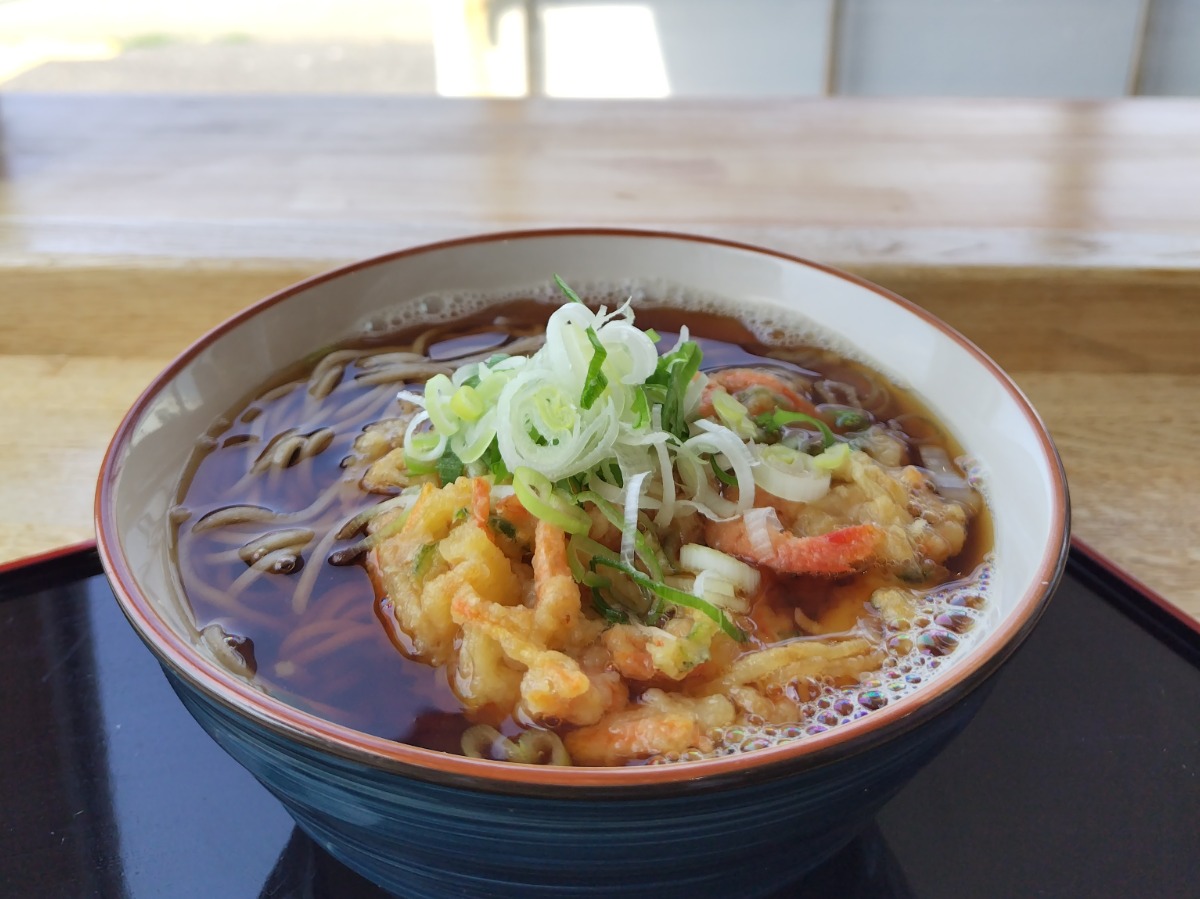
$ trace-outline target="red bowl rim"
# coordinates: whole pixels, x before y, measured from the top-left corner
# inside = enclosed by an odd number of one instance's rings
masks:
[[[95,520],[99,555],[123,611],[139,635],[173,673],[220,704],[272,732],[332,755],[419,779],[505,792],[613,791],[740,781],[755,775],[776,776],[799,766],[812,767],[864,750],[910,730],[959,699],[980,683],[1018,647],[1041,615],[1064,570],[1069,546],[1069,502],[1063,465],[1046,427],[1021,390],[997,364],[964,336],[921,307],[858,276],[784,252],[718,238],[666,231],[610,228],[557,228],[489,233],[423,245],[365,259],[322,273],[276,292],[216,326],[189,346],[148,385],[124,417],[103,458],[95,499]],[[268,308],[324,282],[393,260],[467,245],[566,237],[688,241],[769,256],[820,270],[871,291],[920,318],[954,340],[992,374],[1020,408],[1039,441],[1053,480],[1051,533],[1060,537],[1046,546],[1035,577],[1011,614],[961,661],[937,679],[894,704],[820,734],[771,748],[679,764],[611,768],[531,766],[456,756],[375,737],[301,711],[258,690],[200,657],[191,644],[172,631],[141,591],[125,559],[117,535],[113,493],[126,447],[148,403],[192,360],[213,341]]]

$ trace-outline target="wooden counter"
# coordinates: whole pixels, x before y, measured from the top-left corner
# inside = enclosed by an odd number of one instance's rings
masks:
[[[1200,591],[1193,574],[1200,559],[1200,289],[1200,101],[1140,100],[1096,103],[862,100],[599,102],[342,98],[67,97],[0,95],[0,562],[89,537],[94,478],[106,443],[129,402],[171,357],[206,329],[266,293],[340,262],[430,240],[517,227],[615,225],[691,231],[758,243],[850,268],[930,308],[976,341],[1015,377],[1048,422],[1068,467],[1076,534],[1198,618]]]

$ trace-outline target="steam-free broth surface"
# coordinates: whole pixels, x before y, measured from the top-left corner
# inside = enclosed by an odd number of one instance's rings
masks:
[[[368,426],[413,412],[396,395],[401,390],[419,392],[432,374],[453,372],[466,358],[534,352],[553,306],[518,300],[445,324],[331,348],[264,386],[202,438],[178,500],[176,549],[182,580],[198,626],[225,648],[231,667],[257,679],[273,695],[336,723],[382,737],[448,752],[462,752],[464,734],[482,721],[512,738],[529,729],[576,730],[573,724],[498,713],[482,704],[466,714],[451,671],[411,658],[422,653],[402,627],[378,577],[371,578],[362,551],[344,564],[329,564],[362,543],[364,532],[341,527],[359,513],[402,493],[398,486],[364,490],[361,484],[381,440],[393,448],[402,428],[363,437]],[[881,663],[876,675],[825,679],[787,694],[803,715],[786,724],[745,713],[721,729],[715,751],[735,751],[803,736],[860,716],[905,694],[930,677],[984,616],[991,537],[986,511],[953,462],[961,451],[916,400],[862,365],[821,347],[767,346],[732,317],[651,307],[637,308],[637,328],[657,330],[659,353],[671,349],[685,324],[703,351],[702,371],[765,369],[805,388],[838,441],[895,456],[895,464],[933,467],[933,481],[972,512],[963,547],[942,563],[882,580],[860,574],[830,575],[766,571],[753,609],[734,617],[748,637],[741,647],[725,639],[712,653],[729,656],[806,636],[795,620],[817,626],[840,620],[881,640]],[[874,590],[895,582],[920,588],[914,619],[895,629],[878,610],[862,613]],[[800,425],[782,430],[800,451],[815,453],[820,431]],[[659,672],[628,682],[629,703],[666,683]],[[694,757],[704,752],[691,747],[686,753],[640,753],[619,763]],[[738,395],[753,405],[762,398],[745,389]],[[583,606],[591,619],[597,612],[583,590]]]

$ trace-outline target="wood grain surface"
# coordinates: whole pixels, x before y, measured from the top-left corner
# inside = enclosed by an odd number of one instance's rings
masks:
[[[852,100],[603,102],[332,98],[84,97],[2,94],[0,106],[0,562],[90,536],[94,478],[108,440],[129,403],[171,357],[213,325],[262,296],[334,264],[434,239],[515,227],[602,225],[667,228],[749,241],[853,269],[929,308],[978,343],[1012,374],[1048,422],[1069,471],[1076,534],[1199,619],[1200,428],[1193,411],[1200,400],[1200,102],[1185,100],[1094,102]]]

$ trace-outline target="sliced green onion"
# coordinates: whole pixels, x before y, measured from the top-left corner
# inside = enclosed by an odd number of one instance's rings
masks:
[[[431,565],[433,552],[436,548],[436,543],[424,543],[418,550],[413,561],[412,578],[419,580],[424,579]]]
[[[591,520],[585,511],[575,505],[542,474],[526,467],[519,467],[513,474],[513,486],[517,497],[526,510],[536,517],[558,527],[570,534],[585,534],[591,529]]]
[[[739,596],[734,585],[715,571],[709,570],[701,573],[697,576],[689,592],[702,597],[724,610],[743,614],[749,611],[749,601],[743,596]]]
[[[810,503],[828,494],[830,484],[830,474],[828,470],[818,469],[811,457],[783,444],[757,446],[758,465],[753,468],[753,475],[756,485],[772,495],[789,502]]]
[[[836,442],[835,435],[826,423],[812,416],[798,412],[777,409],[770,413],[765,413],[754,419],[759,426],[773,430],[778,430],[787,425],[800,422],[814,425],[822,434],[824,447],[828,448]]]
[[[480,461],[486,466],[498,483],[507,481],[511,476],[504,462],[495,440],[493,440],[480,457]]]
[[[424,475],[436,472],[436,463],[424,461],[413,456],[405,449],[404,454],[405,468],[410,474],[417,475]]]
[[[493,410],[488,410],[479,421],[470,423],[449,441],[450,449],[465,463],[472,463],[478,461],[495,441],[495,415]]]
[[[661,386],[662,428],[680,439],[687,439],[689,432],[686,416],[686,404],[687,388],[698,372],[702,359],[702,351],[697,343],[686,341],[670,352],[660,357],[656,370],[647,380],[645,384]]]
[[[570,301],[582,304],[583,302],[575,292],[565,282],[557,273],[553,277],[559,289]]]
[[[476,390],[468,384],[464,384],[455,391],[449,402],[450,410],[464,420],[470,422],[478,420],[484,413],[485,407]]]
[[[758,428],[750,418],[747,407],[722,389],[718,388],[711,393],[711,402],[718,419],[740,437],[744,439],[751,439],[758,435]]]
[[[440,481],[444,486],[452,483],[462,476],[464,469],[464,464],[452,451],[448,450],[437,460],[436,468]]]
[[[685,570],[698,575],[706,571],[719,575],[733,587],[739,588],[743,594],[753,594],[758,590],[761,580],[759,571],[741,560],[708,546],[699,544],[686,544],[680,547],[680,566]]]
[[[604,619],[613,624],[620,624],[629,622],[628,614],[608,603],[603,596],[600,587],[592,587],[592,601],[593,607]]]
[[[660,559],[651,546],[646,536],[639,530],[635,530],[633,537],[635,552],[654,579],[662,579],[662,565]],[[625,525],[624,517],[614,504],[609,502],[592,490],[577,494],[576,499],[580,502],[590,502],[598,509],[608,522],[624,533]],[[612,558],[616,558],[616,554],[610,554]]]
[[[834,420],[835,427],[844,430],[860,430],[868,426],[870,422],[866,413],[861,410],[849,409],[840,409],[835,413]]]
[[[736,486],[738,482],[735,476],[721,468],[718,463],[715,455],[709,455],[709,461],[715,475],[719,481],[728,486]]]
[[[615,568],[623,573],[639,586],[668,602],[697,610],[718,624],[722,631],[738,642],[744,642],[748,636],[731,622],[722,610],[711,603],[694,595],[672,588],[663,583],[655,581],[633,568],[619,561],[595,557],[593,564]]]
[[[455,389],[449,377],[443,374],[436,374],[426,382],[424,398],[426,411],[435,429],[444,437],[452,436],[458,429],[457,417],[450,410],[450,399]]]
[[[651,342],[657,344],[661,339],[661,337],[655,329],[649,328],[644,332]]]
[[[755,459],[750,449],[757,444],[747,444],[728,428],[707,419],[697,419],[694,426],[701,432],[686,441],[677,453],[677,460],[683,458],[685,450],[695,454],[721,454],[728,461],[737,480],[738,499],[729,505],[738,512],[744,512],[753,506],[755,484],[753,470]],[[709,487],[707,477],[703,475],[703,460],[698,456],[694,456],[695,465],[702,467],[692,492],[697,499],[701,499],[714,509],[728,501]],[[721,513],[717,517],[728,517],[733,512]],[[681,474],[687,484],[688,479],[681,468]]]
[[[634,400],[631,409],[633,416],[633,429],[640,430],[650,423],[651,419],[651,415],[650,404],[644,387],[638,387],[634,392]]]
[[[589,581],[599,577],[584,562],[581,556],[586,555],[589,560],[598,556],[606,558],[617,559],[616,554],[611,550],[583,534],[577,534],[570,537],[567,547],[567,560],[575,580],[588,586],[593,586]],[[608,584],[606,579],[600,578],[604,583],[598,585],[606,588]]]
[[[665,602],[660,596],[655,595],[654,600],[650,608],[644,617],[646,623],[656,627],[660,623],[665,611]]]
[[[593,348],[594,352],[586,374],[585,381],[580,400],[581,407],[585,410],[590,409],[600,395],[608,387],[608,380],[601,369],[607,357],[607,351],[601,342],[594,328],[588,327],[585,333]]]

